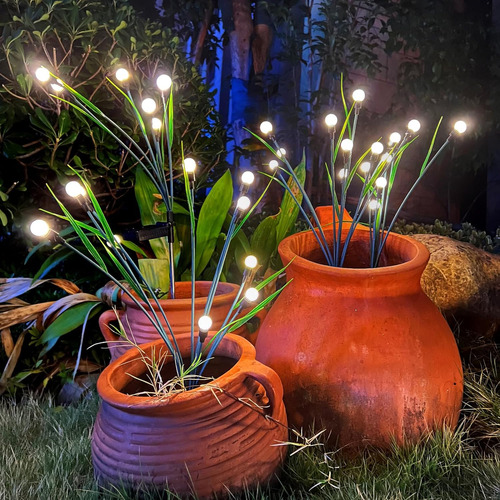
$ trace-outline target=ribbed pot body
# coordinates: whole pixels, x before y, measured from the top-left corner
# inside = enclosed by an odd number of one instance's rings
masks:
[[[123,293],[121,299],[125,309],[118,312],[119,319],[128,338],[138,345],[158,340],[160,336],[155,328],[144,313],[131,298]],[[159,302],[164,311],[173,332],[177,335],[191,332],[191,282],[176,282],[176,299],[163,299]],[[217,329],[222,325],[231,306],[237,294],[239,286],[231,283],[219,283],[210,313],[213,323],[212,329]],[[116,359],[127,351],[132,346],[117,335],[111,324],[117,320],[115,311],[106,311],[101,315],[99,322],[101,331],[108,345],[112,360]],[[207,296],[211,286],[211,282],[197,281],[195,289],[195,325],[204,312]],[[250,340],[254,339],[245,325],[234,332]],[[166,329],[166,323],[157,305],[153,304],[156,314]]]
[[[324,265],[315,238],[310,231],[288,237],[280,244],[279,251],[284,264],[291,262],[287,270],[287,278],[292,280],[280,295],[262,324],[256,346],[258,359],[275,370],[282,379],[289,422],[297,428],[315,425],[315,429],[327,428],[332,445],[359,448],[369,445],[389,447],[393,436],[399,444],[417,441],[430,430],[447,425],[453,428],[457,425],[463,390],[463,377],[460,357],[452,332],[439,311],[423,292],[420,285],[420,278],[429,257],[428,250],[414,239],[393,234],[388,238],[384,258],[385,266],[375,269],[367,268],[369,231],[357,229],[349,248],[346,268],[336,268]],[[330,245],[333,238],[332,230],[325,230]]]
[[[133,487],[165,486],[183,496],[194,493],[201,498],[209,497],[239,490],[246,485],[251,487],[270,480],[286,455],[286,446],[272,446],[287,440],[286,415],[282,399],[282,385],[275,372],[255,360],[255,348],[242,337],[228,334],[221,343],[215,354],[234,360],[235,364],[226,372],[205,386],[161,398],[124,394],[123,390],[131,380],[131,375],[142,377],[146,369],[135,349],[129,351],[106,368],[99,378],[97,388],[102,401],[92,435],[92,457],[96,476],[102,485],[129,485]],[[157,354],[165,347],[161,340],[142,346],[148,356],[154,348]],[[182,353],[189,356],[190,348],[189,336],[182,335],[178,340]],[[261,410],[244,403],[251,400],[259,404],[267,403],[269,409]]]

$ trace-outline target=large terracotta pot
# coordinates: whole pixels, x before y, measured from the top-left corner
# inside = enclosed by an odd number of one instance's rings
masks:
[[[199,497],[208,497],[216,494],[223,495],[227,490],[236,491],[247,485],[251,487],[270,480],[286,454],[286,446],[275,446],[278,442],[287,441],[286,414],[282,399],[282,385],[275,372],[255,360],[255,348],[242,337],[228,334],[220,344],[211,363],[224,372],[207,386],[163,397],[148,397],[126,394],[138,390],[132,377],[143,377],[147,368],[135,349],[130,350],[107,367],[98,379],[97,388],[102,400],[92,436],[92,457],[96,476],[101,485],[129,485],[143,488],[151,485],[168,487],[183,496],[193,493]],[[149,356],[153,348],[157,354],[166,347],[161,340],[142,346]],[[183,354],[189,355],[190,348],[189,334],[177,338]],[[253,401],[260,405],[267,404],[267,410],[262,410],[241,401]]]
[[[333,268],[325,265],[315,239],[310,231],[287,237],[278,248],[284,264],[291,262],[287,270],[287,278],[293,280],[279,296],[262,324],[256,346],[258,359],[274,369],[282,379],[289,422],[297,428],[315,425],[316,429],[325,428],[331,433],[330,444],[344,447],[389,446],[393,435],[400,444],[417,440],[428,431],[446,425],[456,427],[462,400],[463,377],[460,357],[453,335],[439,311],[421,290],[420,279],[430,255],[424,246],[411,238],[393,234],[388,238],[382,268],[368,269],[368,230],[355,231],[347,257],[346,268]],[[326,230],[327,241],[332,242],[332,230]]]
[[[158,333],[147,317],[131,298],[122,293],[121,299],[124,309],[117,313],[128,338],[139,344],[151,342],[160,338]],[[159,301],[166,314],[168,320],[175,335],[191,332],[191,282],[176,282],[176,299],[163,299]],[[237,294],[239,286],[231,283],[219,283],[217,289],[210,314],[213,322],[213,330],[218,329],[222,324]],[[118,319],[115,312],[110,310],[103,313],[99,319],[100,328],[109,348],[113,361],[130,349],[131,345],[116,334],[116,329],[109,326]],[[197,281],[195,291],[196,295],[195,304],[195,325],[203,313],[211,283],[207,281]],[[243,336],[253,342],[256,336],[244,325],[233,333]],[[165,328],[166,324],[155,303],[154,309]],[[262,313],[259,317],[263,317]]]

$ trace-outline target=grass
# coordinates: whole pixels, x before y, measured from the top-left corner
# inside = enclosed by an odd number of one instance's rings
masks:
[[[356,461],[347,462],[335,453],[325,453],[320,445],[306,447],[289,457],[274,486],[246,492],[236,498],[248,500],[273,499],[378,499],[382,500],[425,499],[500,499],[500,375],[494,363],[488,370],[467,373],[465,403],[459,430],[453,434],[445,431],[428,438],[418,445],[404,448],[394,447],[390,454],[372,450]],[[133,499],[178,498],[170,493],[159,491],[137,495],[127,493],[123,488],[104,492],[99,490],[93,479],[90,455],[90,438],[92,425],[98,406],[97,396],[72,407],[60,407],[48,399],[40,402],[27,395],[20,403],[5,399],[0,402],[0,500]]]

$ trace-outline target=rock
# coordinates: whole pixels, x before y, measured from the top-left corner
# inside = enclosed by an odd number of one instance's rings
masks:
[[[453,328],[458,326],[461,341],[465,340],[468,345],[473,338],[483,337],[487,339],[491,339],[500,325],[500,256],[479,249],[470,244],[451,239],[443,236],[428,234],[419,234],[411,236],[425,245],[430,252],[430,259],[421,281],[423,289],[428,296],[441,310]]]

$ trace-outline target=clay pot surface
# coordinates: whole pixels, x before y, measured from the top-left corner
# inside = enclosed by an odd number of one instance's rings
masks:
[[[194,494],[201,498],[227,494],[227,487],[231,492],[270,481],[286,454],[286,446],[272,446],[287,440],[286,415],[282,399],[282,384],[274,371],[255,360],[255,348],[242,337],[228,334],[217,348],[215,361],[221,360],[229,363],[229,369],[207,385],[188,391],[161,397],[126,395],[135,381],[130,376],[143,377],[146,368],[136,349],[131,349],[105,369],[98,380],[97,388],[102,400],[93,432],[92,443],[92,458],[96,477],[101,485],[129,485],[133,487],[165,486],[183,496]],[[149,356],[153,348],[157,354],[166,347],[161,340],[142,346]],[[190,335],[177,338],[183,354],[190,355]],[[241,402],[241,399],[269,405],[265,411]]]
[[[399,444],[416,441],[429,431],[447,425],[453,428],[457,425],[463,390],[463,378],[461,362],[453,335],[443,316],[421,289],[420,279],[430,255],[423,245],[410,238],[393,234],[388,238],[383,259],[384,267],[369,269],[368,231],[356,230],[346,258],[346,269],[326,266],[312,232],[301,233],[285,238],[278,248],[284,264],[291,263],[287,269],[287,278],[292,280],[279,296],[262,324],[256,346],[258,359],[274,369],[282,379],[289,422],[297,428],[315,425],[315,430],[325,428],[331,433],[330,444],[354,449],[372,445],[384,448],[389,447],[393,436]],[[331,228],[324,231],[331,245],[333,237]]]
[[[125,310],[119,310],[118,315],[127,337],[138,345],[158,340],[160,336],[145,314],[130,297],[123,293],[121,299]],[[165,313],[175,335],[191,332],[191,282],[176,282],[176,299],[161,299],[159,302]],[[219,283],[210,313],[213,323],[213,330],[218,329],[222,324],[237,294],[239,286],[231,283]],[[110,310],[103,313],[99,319],[99,325],[110,351],[112,360],[116,359],[133,346],[120,338],[110,324],[117,321],[116,313]],[[207,296],[211,285],[210,281],[197,281],[195,291],[195,325],[204,312]],[[250,333],[246,325],[233,332],[246,338],[251,341],[255,340],[256,334]],[[154,309],[166,329],[166,323],[159,310],[158,306],[154,303]],[[264,314],[260,314],[261,319]]]

